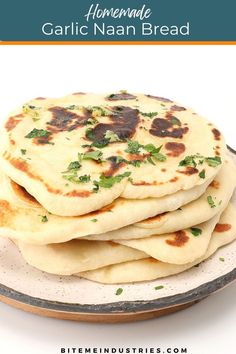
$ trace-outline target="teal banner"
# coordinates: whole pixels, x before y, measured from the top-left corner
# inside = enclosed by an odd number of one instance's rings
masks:
[[[0,9],[0,41],[7,41],[125,41],[236,41],[236,0],[145,0],[102,0],[98,1],[82,0],[1,0]]]

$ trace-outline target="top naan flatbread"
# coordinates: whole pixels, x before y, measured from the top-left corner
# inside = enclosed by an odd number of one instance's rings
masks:
[[[168,99],[154,96],[121,92],[117,94],[104,95],[79,93],[56,99],[37,98],[29,102],[15,112],[7,119],[1,139],[1,166],[5,173],[37,199],[49,212],[63,216],[82,215],[107,205],[120,196],[124,198],[137,199],[152,197],[160,197],[197,186],[214,177],[221,167],[225,156],[225,142],[220,132],[210,123],[191,110],[181,106]]]

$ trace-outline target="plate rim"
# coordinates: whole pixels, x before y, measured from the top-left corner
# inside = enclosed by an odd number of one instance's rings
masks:
[[[31,296],[15,290],[0,283],[0,295],[23,304],[28,305],[47,310],[81,314],[122,314],[126,314],[136,312],[146,312],[158,310],[193,302],[194,301],[203,299],[213,293],[223,288],[236,280],[236,266],[233,270],[221,276],[188,291],[182,293],[151,300],[141,300],[119,301],[110,303],[98,304],[91,304],[69,303],[49,300]],[[227,145],[228,150],[236,156],[236,152],[234,149]]]

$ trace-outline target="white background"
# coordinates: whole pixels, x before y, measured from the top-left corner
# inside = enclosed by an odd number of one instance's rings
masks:
[[[0,114],[1,120],[11,110],[31,98],[42,96],[58,96],[80,91],[112,93],[117,90],[126,89],[131,92],[142,92],[167,97],[193,108],[199,113],[216,123],[227,139],[227,143],[236,149],[236,68],[236,46],[120,46],[0,46],[0,53]],[[163,351],[170,347],[188,347],[188,354],[235,354],[236,350],[234,346],[236,321],[236,284],[234,283],[223,291],[215,294],[194,307],[166,317],[138,323],[113,325],[76,323],[43,318],[21,312],[0,303],[0,354],[59,354],[61,347],[106,346],[125,346],[162,347]]]

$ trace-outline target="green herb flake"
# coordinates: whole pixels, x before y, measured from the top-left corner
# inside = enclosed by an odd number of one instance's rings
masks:
[[[152,144],[148,144],[142,147],[144,148],[144,149],[151,154],[151,157],[160,162],[164,162],[166,160],[166,156],[160,153],[161,148],[162,150],[162,145],[158,147],[156,147]],[[153,165],[153,161],[148,161],[151,162]]]
[[[76,171],[81,168],[81,163],[80,165],[79,161],[74,161],[70,163],[67,168],[67,171],[71,171],[76,170]]]
[[[181,126],[181,123],[179,119],[173,116],[171,118],[171,123],[172,125],[176,125]]]
[[[107,96],[107,98],[111,98],[115,97],[115,94],[111,94]]]
[[[218,156],[214,156],[216,157],[207,157],[205,160],[207,164],[211,167],[216,167],[222,163],[222,161],[220,157]]]
[[[25,155],[27,150],[26,149],[22,149],[20,150],[22,155]]]
[[[199,155],[201,154],[198,154],[194,155],[187,156],[182,160],[180,161],[179,166],[193,166],[194,168],[198,165],[196,164],[203,164],[205,161],[209,167],[216,167],[222,163],[222,161],[220,157],[219,156],[211,157],[206,157]]]
[[[223,257],[219,257],[219,260],[222,262],[226,261],[225,260],[225,258]]]
[[[138,154],[140,153],[140,149],[144,146],[140,144],[140,143],[136,141],[128,140],[128,146],[126,150],[125,148],[125,152],[132,154]]]
[[[190,228],[192,234],[196,237],[202,234],[202,230],[198,228],[192,227],[194,228]]]
[[[97,219],[91,219],[91,222],[95,222],[94,223],[98,221]]]
[[[125,172],[125,173],[114,176],[108,176],[102,175],[99,177],[99,181],[93,181],[93,185],[94,185],[93,191],[96,192],[98,191],[100,187],[103,188],[111,188],[114,184],[119,183],[125,178],[130,176],[131,174],[131,172]]]
[[[68,105],[70,106],[66,106],[65,109],[73,110],[76,109],[77,106],[75,105]]]
[[[199,177],[203,179],[205,178],[205,170],[203,170],[199,173]]]
[[[108,140],[110,141],[108,142],[115,142],[120,141],[120,140],[119,136],[112,131],[111,130],[107,130],[104,136],[105,139]]]
[[[79,153],[78,155],[78,159],[79,161],[86,160],[94,160],[100,162],[102,162],[103,153],[101,151],[97,150],[95,151],[91,151],[84,153]]]
[[[160,285],[153,288],[156,290],[160,290],[164,288],[164,286],[162,285]]]
[[[215,203],[212,197],[213,196],[208,196],[207,199],[207,201],[211,208],[212,208],[216,207]]]
[[[142,116],[150,118],[150,119],[154,117],[159,113],[157,112],[150,112],[146,113],[144,112],[140,112]]]
[[[38,129],[35,128],[24,137],[26,138],[35,138],[39,137],[48,138],[51,134],[52,133],[46,130],[40,129]]]
[[[123,293],[123,289],[122,288],[118,288],[115,293],[115,295],[119,296],[120,295]]]
[[[132,185],[133,182],[133,178],[131,177],[129,177],[128,180]]]
[[[42,216],[41,217],[41,222],[44,222],[42,223],[48,222],[48,219],[46,215]]]

